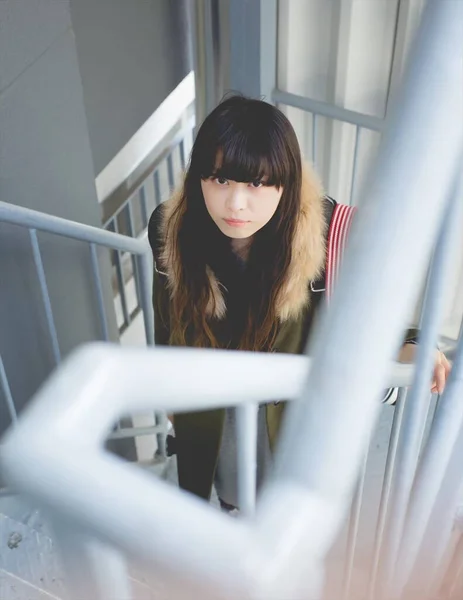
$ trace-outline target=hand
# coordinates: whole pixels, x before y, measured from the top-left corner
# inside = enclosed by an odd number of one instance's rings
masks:
[[[436,359],[431,387],[431,392],[434,393],[442,394],[444,390],[452,367],[450,363],[446,357],[442,352],[438,351]]]
[[[434,393],[442,394],[444,390],[452,367],[445,355],[441,352],[437,350],[436,358],[431,386],[431,392]],[[417,348],[417,345],[413,344],[405,344],[402,349],[399,358],[399,362],[408,363],[414,362]]]

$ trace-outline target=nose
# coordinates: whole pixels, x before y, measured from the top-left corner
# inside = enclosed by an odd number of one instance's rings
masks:
[[[232,213],[240,212],[246,208],[247,204],[247,198],[246,189],[241,183],[237,183],[230,186],[230,190],[227,199],[227,209]]]

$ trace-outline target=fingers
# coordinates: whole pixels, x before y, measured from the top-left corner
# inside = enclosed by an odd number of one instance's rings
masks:
[[[442,394],[445,388],[446,382],[450,374],[451,370],[451,364],[442,352],[438,352],[434,372],[433,380],[431,386],[431,392],[434,393]]]
[[[442,394],[445,388],[446,380],[446,372],[445,368],[443,364],[436,364],[434,372],[434,376],[433,389],[435,388],[437,393]]]
[[[442,352],[441,355],[441,364],[444,366],[446,375],[446,379],[448,379],[449,376],[452,368],[451,364],[444,354]]]

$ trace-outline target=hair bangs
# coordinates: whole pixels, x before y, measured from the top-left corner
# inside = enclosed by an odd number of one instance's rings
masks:
[[[266,186],[284,187],[290,176],[290,170],[286,153],[284,148],[269,144],[269,140],[257,140],[241,132],[237,132],[230,139],[219,141],[215,148],[215,152],[208,157],[204,156],[205,162],[202,169],[202,178],[219,177],[234,181],[248,183],[260,180]]]

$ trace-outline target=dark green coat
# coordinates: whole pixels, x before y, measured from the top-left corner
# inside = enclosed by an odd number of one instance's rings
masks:
[[[295,354],[300,354],[304,351],[316,315],[324,295],[325,239],[335,204],[333,200],[322,196],[317,188],[305,182],[303,189],[301,213],[295,237],[289,282],[279,305],[280,322],[278,334],[272,351]],[[181,487],[205,499],[210,497],[218,458],[225,414],[225,408],[191,413],[175,414],[175,429],[179,482]],[[181,218],[181,213],[176,222],[168,219],[181,200],[179,196],[174,196],[170,201],[155,210],[149,223],[149,237],[155,261],[153,293],[156,345],[178,345],[170,332],[170,297],[176,290],[174,250],[178,224]],[[216,313],[211,315],[210,324],[218,340],[226,346],[228,340],[220,340],[220,334],[227,318],[226,299],[212,271],[210,274],[215,303]],[[272,449],[278,435],[285,407],[285,402],[267,404],[266,411],[269,438]]]

